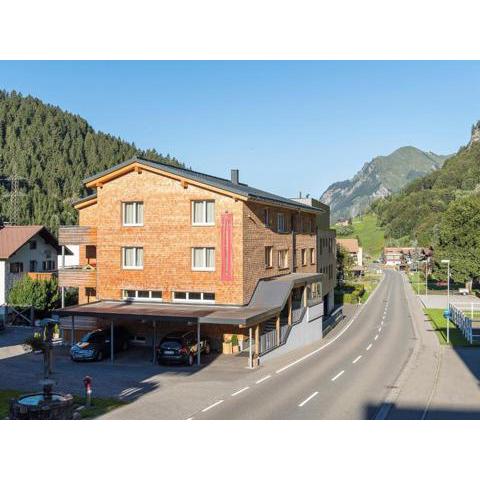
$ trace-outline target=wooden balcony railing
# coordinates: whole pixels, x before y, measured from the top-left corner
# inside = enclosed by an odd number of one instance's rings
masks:
[[[50,280],[53,276],[57,275],[57,274],[56,270],[55,272],[28,272],[27,275],[33,280]]]
[[[96,269],[89,267],[83,267],[77,266],[75,267],[71,267],[59,268],[58,273],[58,282],[60,287],[79,287],[96,288]]]
[[[60,226],[59,231],[58,240],[60,245],[96,245],[97,239],[97,228],[89,226]]]

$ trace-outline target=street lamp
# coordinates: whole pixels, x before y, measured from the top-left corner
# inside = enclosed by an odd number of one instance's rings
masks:
[[[447,324],[447,343],[451,343],[449,341],[449,325],[450,317],[450,300],[449,302],[450,294],[450,260],[448,259],[442,259],[441,262],[443,264],[447,264],[447,307],[448,311]]]

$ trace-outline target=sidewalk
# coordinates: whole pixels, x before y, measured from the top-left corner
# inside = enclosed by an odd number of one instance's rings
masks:
[[[455,349],[449,346],[441,346],[429,321],[423,313],[423,305],[420,298],[415,295],[410,285],[405,280],[405,296],[410,308],[415,334],[418,340],[412,355],[400,377],[397,383],[397,391],[388,399],[392,403],[391,408],[385,418],[390,419],[472,419],[480,418],[480,389],[478,385],[480,374],[480,348],[459,348]]]

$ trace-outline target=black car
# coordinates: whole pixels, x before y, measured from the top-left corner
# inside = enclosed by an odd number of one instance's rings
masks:
[[[88,333],[77,343],[71,347],[70,352],[71,359],[75,361],[86,360],[102,360],[105,358],[110,356],[111,350],[110,328],[103,329],[98,329]],[[119,326],[114,328],[114,352],[125,351],[130,347],[129,340],[130,336],[128,332],[125,328]]]
[[[194,365],[197,352],[197,334],[193,331],[189,331],[187,332],[173,332],[165,336],[161,341],[156,351],[156,354],[158,363],[184,363],[190,366]],[[200,348],[201,353],[209,354],[211,350],[210,341],[207,337],[200,337]]]

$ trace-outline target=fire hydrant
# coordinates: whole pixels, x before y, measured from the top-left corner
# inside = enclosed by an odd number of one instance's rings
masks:
[[[90,407],[91,405],[92,385],[92,378],[89,376],[85,376],[83,380],[85,388],[86,400],[86,407]]]

